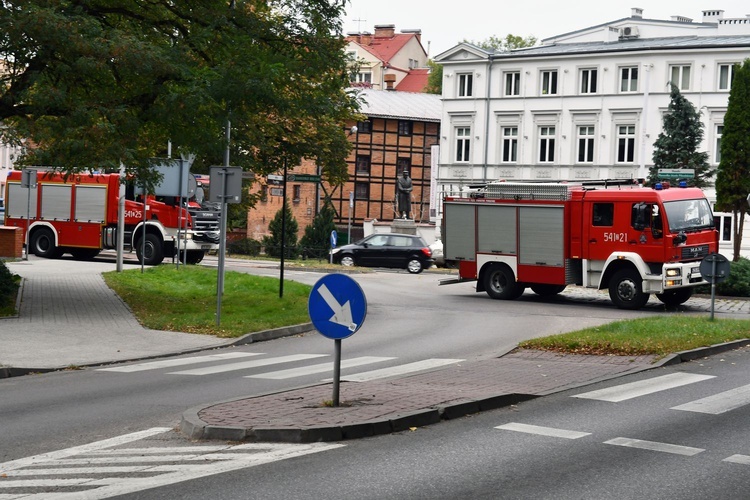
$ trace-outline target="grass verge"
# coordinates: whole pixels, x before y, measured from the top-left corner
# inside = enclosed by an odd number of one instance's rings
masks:
[[[224,292],[221,305],[221,324],[216,326],[217,295],[217,270],[198,266],[182,266],[178,269],[170,264],[146,269],[143,273],[138,269],[103,274],[105,281],[128,305],[143,326],[150,329],[215,335],[219,337],[238,337],[248,333],[309,322],[307,304],[311,286],[285,280],[283,298],[279,298],[279,283],[278,279],[227,271],[224,278]]]
[[[665,356],[671,353],[698,348],[750,337],[750,320],[719,319],[711,320],[705,317],[691,316],[682,316],[676,317],[671,315],[616,322],[573,332],[529,340],[519,344],[520,348],[547,350],[571,353],[601,355],[652,355]]]

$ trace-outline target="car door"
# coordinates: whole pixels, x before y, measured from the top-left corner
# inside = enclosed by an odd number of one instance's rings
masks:
[[[385,265],[386,259],[385,254],[387,250],[389,236],[386,234],[375,234],[365,239],[362,243],[362,247],[358,250],[356,259],[359,264],[363,266],[377,267],[381,267]]]
[[[387,254],[388,267],[405,268],[408,258],[413,252],[414,243],[412,238],[408,236],[396,235],[391,235],[389,244],[388,255]]]

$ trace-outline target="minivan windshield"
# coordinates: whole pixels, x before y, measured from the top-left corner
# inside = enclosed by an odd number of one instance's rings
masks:
[[[677,233],[681,231],[688,232],[693,232],[710,228],[714,228],[714,221],[712,212],[709,204],[706,199],[696,199],[692,200],[685,200],[665,202],[664,204],[669,226],[670,233]]]

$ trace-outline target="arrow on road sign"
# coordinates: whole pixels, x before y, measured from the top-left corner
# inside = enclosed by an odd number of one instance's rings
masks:
[[[346,301],[343,305],[339,303],[324,283],[318,288],[319,293],[334,313],[330,320],[332,322],[343,326],[347,328],[351,331],[355,331],[357,329],[357,325],[353,322],[351,310],[350,302]]]

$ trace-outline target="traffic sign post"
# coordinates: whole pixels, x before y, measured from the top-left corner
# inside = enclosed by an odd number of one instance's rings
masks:
[[[699,268],[703,278],[708,278],[711,285],[711,301],[710,320],[714,320],[714,315],[715,293],[716,283],[723,281],[730,275],[730,263],[724,256],[718,253],[713,253],[706,256],[702,261]]]
[[[335,341],[335,352],[333,386],[333,407],[339,407],[339,400],[341,354],[341,340],[354,334],[362,325],[366,316],[367,305],[364,293],[357,282],[344,274],[329,274],[318,280],[311,291],[308,303],[308,312],[314,326],[322,335]]]
[[[330,237],[331,250],[330,255],[330,262],[332,265],[333,261],[333,254],[332,250],[336,248],[337,242],[337,232],[336,230],[332,230]]]

